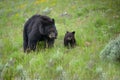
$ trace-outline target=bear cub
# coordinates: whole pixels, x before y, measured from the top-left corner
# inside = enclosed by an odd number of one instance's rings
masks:
[[[74,47],[76,45],[75,32],[76,31],[71,32],[67,31],[64,37],[64,46],[70,48],[70,47]]]

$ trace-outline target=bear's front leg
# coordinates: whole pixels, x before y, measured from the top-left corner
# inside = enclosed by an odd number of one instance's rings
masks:
[[[54,39],[50,39],[47,41],[48,47],[49,48],[54,47]]]
[[[44,48],[47,48],[48,46],[46,38],[44,41]]]

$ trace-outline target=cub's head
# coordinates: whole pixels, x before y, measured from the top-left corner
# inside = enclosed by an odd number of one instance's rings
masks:
[[[75,31],[71,32],[67,31],[65,35],[65,40],[69,41],[74,40]]]

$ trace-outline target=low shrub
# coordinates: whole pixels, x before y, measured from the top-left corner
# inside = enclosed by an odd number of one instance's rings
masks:
[[[101,59],[105,60],[114,61],[120,62],[120,36],[116,38],[116,39],[109,42],[107,46],[106,44],[106,47],[101,51],[100,55]]]

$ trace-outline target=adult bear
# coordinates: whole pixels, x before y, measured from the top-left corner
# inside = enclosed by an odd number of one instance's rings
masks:
[[[51,17],[40,15],[33,15],[32,17],[27,20],[24,26],[23,35],[23,44],[24,52],[28,51],[26,50],[31,50],[35,51],[37,42],[42,41],[44,41],[45,45],[45,48],[48,44],[48,47],[53,47],[55,39],[56,39],[58,33],[57,32],[54,19],[49,18]]]

